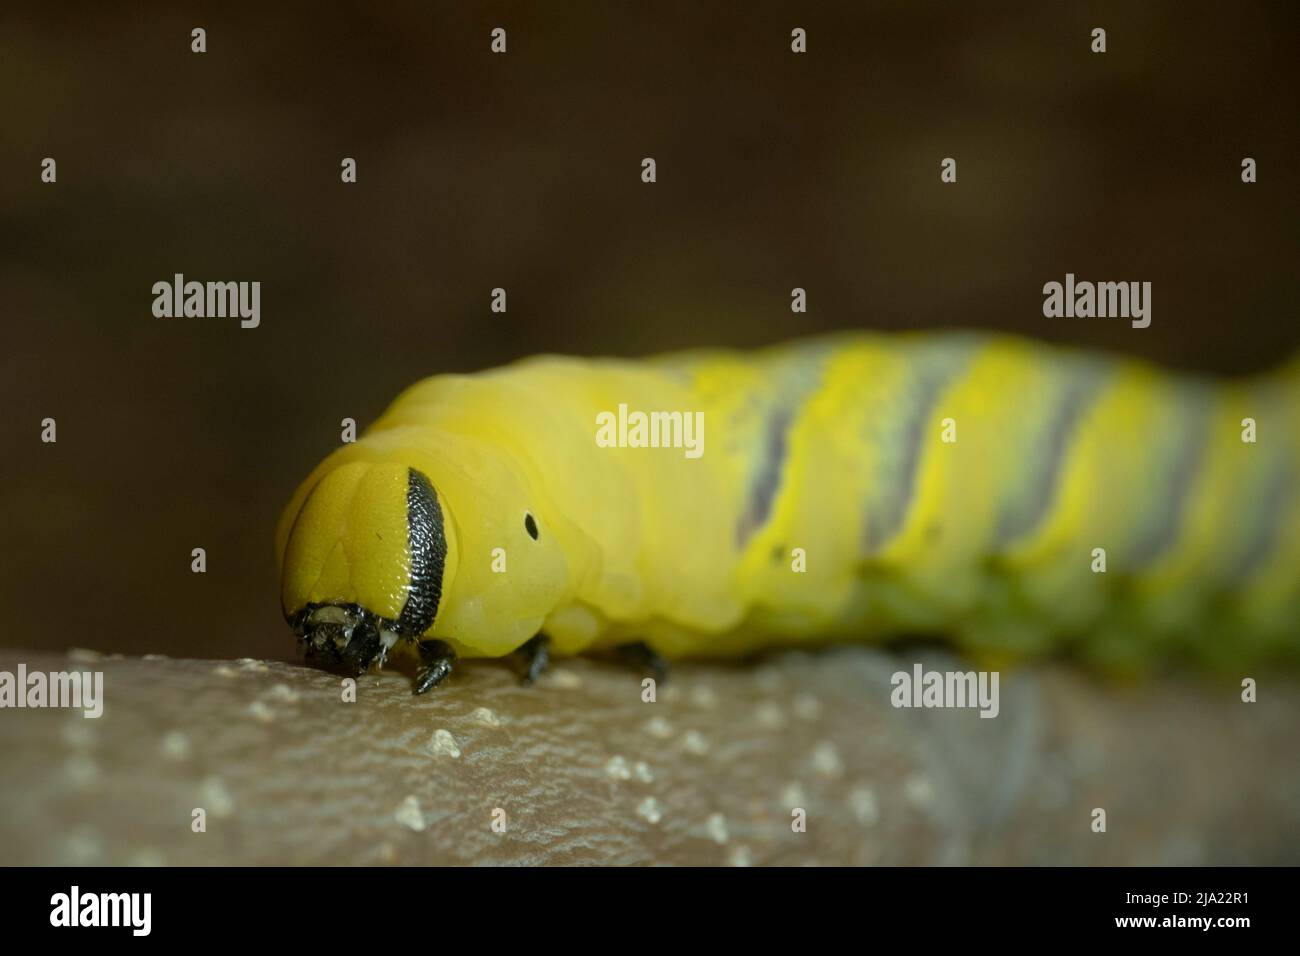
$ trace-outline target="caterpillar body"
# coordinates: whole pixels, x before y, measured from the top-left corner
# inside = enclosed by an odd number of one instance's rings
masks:
[[[544,633],[556,653],[571,654],[641,640],[662,657],[740,654],[766,645],[939,634],[978,654],[1008,656],[1065,648],[1117,667],[1178,653],[1225,662],[1295,654],[1300,596],[1300,367],[1226,383],[1168,374],[1144,363],[980,333],[876,335],[854,333],[794,342],[753,353],[694,351],[637,361],[540,356],[474,375],[437,375],[406,389],[364,436],[329,455],[297,489],[277,529],[283,611],[309,647],[363,670],[396,647],[438,648],[425,664],[461,656],[502,656]],[[597,440],[627,408],[651,414],[659,426],[702,422],[698,454],[660,442]]]

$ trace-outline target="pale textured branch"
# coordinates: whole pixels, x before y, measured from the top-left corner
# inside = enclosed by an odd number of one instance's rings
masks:
[[[508,668],[485,661],[467,665],[427,698],[413,698],[402,674],[362,678],[356,703],[343,703],[337,676],[280,663],[88,658],[0,651],[0,670],[101,669],[105,674],[105,713],[98,721],[65,711],[0,710],[0,864],[606,863],[610,864],[1159,863],[1300,863],[1300,763],[1296,757],[1300,687],[1264,680],[1259,704],[1241,703],[1236,679],[1174,678],[1121,689],[1055,666],[1003,677],[1000,717],[981,720],[974,711],[896,710],[889,705],[889,676],[915,660],[857,647],[776,655],[757,665],[680,664],[654,704],[641,702],[639,676],[602,661],[563,661],[535,688],[522,688]],[[1107,809],[1108,833],[1090,832],[1093,807]],[[791,832],[793,807],[807,810],[807,833]],[[195,807],[207,810],[207,832],[190,831]],[[507,833],[491,829],[495,808],[506,811]],[[943,656],[925,656],[930,667],[955,666]]]

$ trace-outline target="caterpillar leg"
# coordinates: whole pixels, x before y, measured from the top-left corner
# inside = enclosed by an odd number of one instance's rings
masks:
[[[414,694],[421,695],[438,684],[451,674],[456,657],[454,650],[445,642],[435,639],[426,639],[418,642],[417,646],[420,662],[416,675]]]
[[[615,648],[615,653],[622,662],[638,670],[648,671],[657,683],[663,683],[668,675],[668,663],[646,643],[641,640],[620,645]]]
[[[541,674],[545,672],[549,664],[550,638],[543,634],[538,634],[519,647],[515,653],[521,661],[523,670],[520,683],[524,686],[531,686]]]

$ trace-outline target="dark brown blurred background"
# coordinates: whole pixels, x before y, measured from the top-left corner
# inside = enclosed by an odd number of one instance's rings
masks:
[[[296,656],[279,616],[271,538],[276,517],[298,480],[338,442],[340,418],[371,422],[400,388],[430,373],[481,368],[538,351],[628,355],[702,344],[754,346],[825,329],[987,327],[1147,356],[1177,367],[1226,373],[1260,370],[1300,345],[1295,113],[1300,74],[1296,3],[923,3],[911,1],[829,5],[706,3],[385,3],[376,5],[188,3],[57,5],[7,2],[0,11],[0,314],[4,315],[1,645],[210,656]],[[1153,325],[1137,331],[1121,320],[1044,320],[1041,285],[1070,271],[1082,278],[1153,281]],[[261,281],[262,327],[243,331],[233,319],[155,319],[150,286],[179,272],[192,279]],[[939,160],[957,158],[958,184],[939,183]],[[789,312],[791,287],[808,289],[808,314]],[[1089,53],[1091,27],[1108,29],[1108,53]],[[489,53],[489,31],[507,28],[509,53]],[[357,158],[359,183],[339,183],[342,157]],[[508,289],[508,314],[488,311],[492,287]],[[190,548],[207,548],[208,573],[190,573]],[[1242,157],[1259,161],[1259,183],[1240,183]],[[789,52],[792,27],[808,30],[808,54]],[[58,419],[58,444],[39,442],[43,417]],[[58,184],[38,180],[44,156],[58,160]],[[208,30],[208,53],[190,53],[192,27]],[[659,182],[639,182],[643,156],[657,159]]]

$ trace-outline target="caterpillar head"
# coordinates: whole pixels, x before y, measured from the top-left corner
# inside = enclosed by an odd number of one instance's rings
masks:
[[[309,656],[359,675],[391,651],[430,636],[445,640],[462,655],[497,656],[515,649],[539,631],[543,620],[559,603],[567,578],[563,554],[528,501],[526,487],[509,473],[487,474],[482,467],[449,469],[421,457],[418,464],[368,460],[323,465],[318,479],[297,496],[281,523],[282,608]]]
[[[421,470],[396,464],[352,462],[327,470],[309,491],[293,518],[282,552],[282,607],[308,655],[359,674],[385,655],[401,638],[418,639],[432,627],[448,585],[454,579],[457,562],[455,527],[448,522],[435,487]]]

